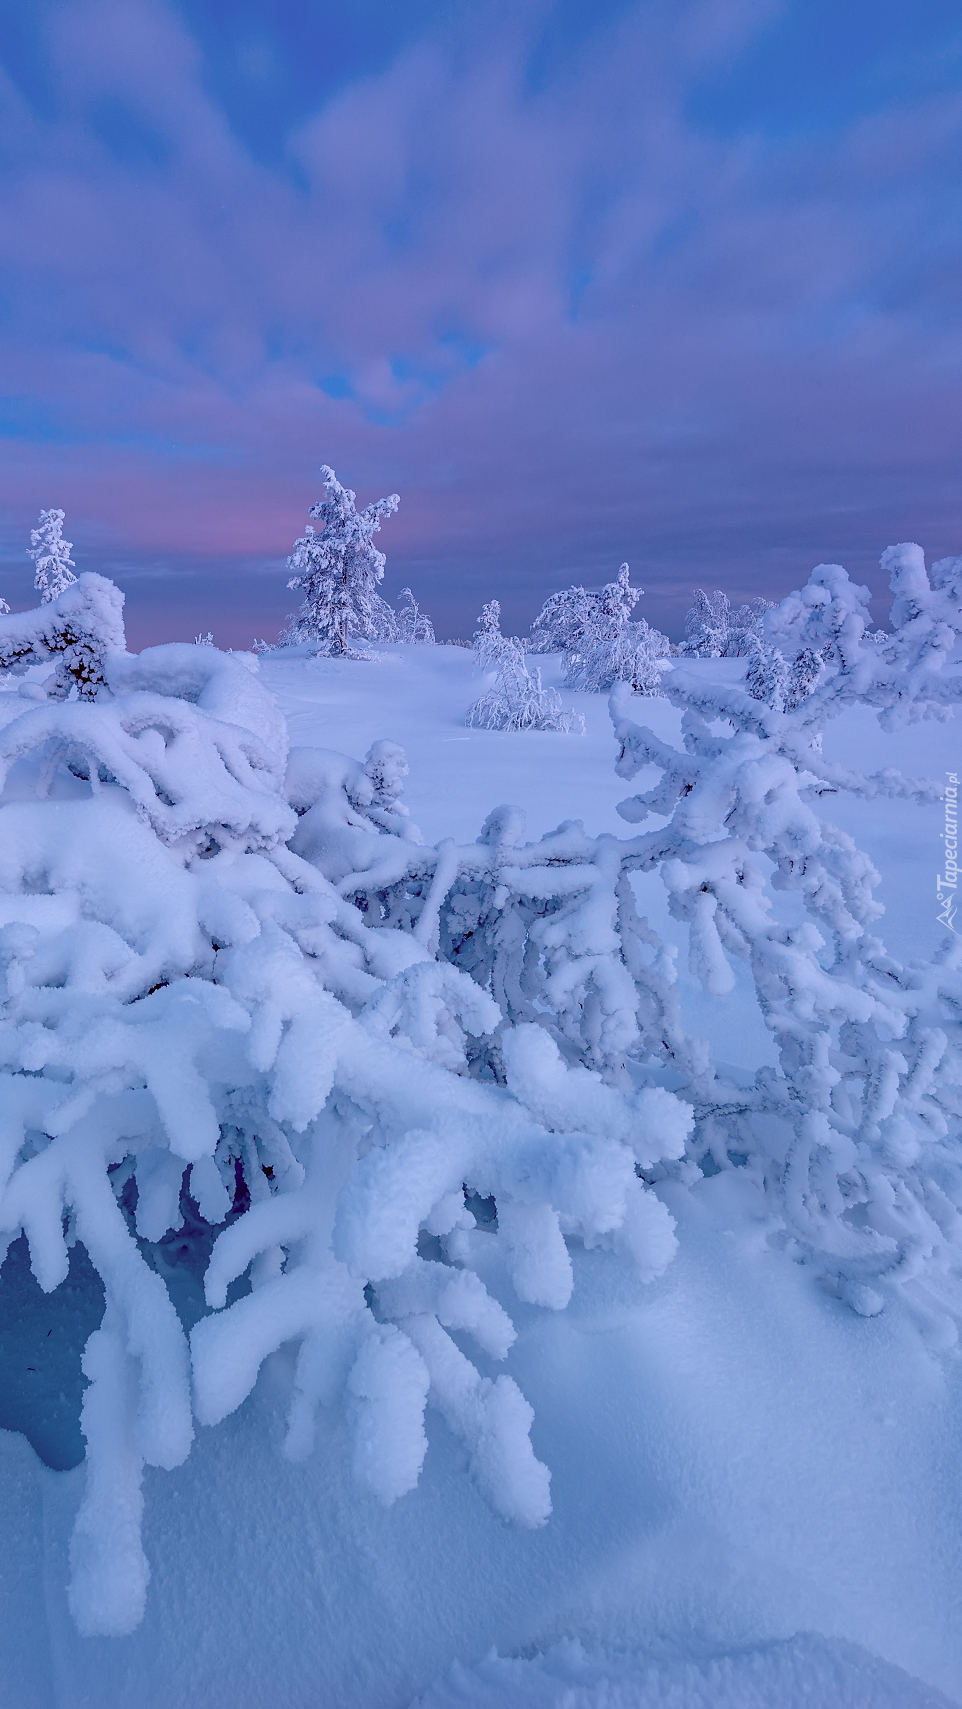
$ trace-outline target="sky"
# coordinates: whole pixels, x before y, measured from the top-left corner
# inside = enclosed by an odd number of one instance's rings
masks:
[[[880,592],[879,553],[893,541],[917,539],[932,558],[962,550],[962,5],[952,0],[338,0],[3,0],[0,24],[0,591],[16,609],[33,603],[28,537],[41,507],[62,506],[77,568],[110,574],[126,592],[130,645],[211,632],[220,646],[273,638],[293,604],[284,563],[330,463],[363,503],[397,490],[402,505],[381,531],[389,599],[409,584],[443,635],[470,635],[483,600],[501,599],[506,629],[525,630],[548,592],[574,581],[598,586],[628,560],[647,620],[679,636],[693,585],[777,599],[828,560]]]

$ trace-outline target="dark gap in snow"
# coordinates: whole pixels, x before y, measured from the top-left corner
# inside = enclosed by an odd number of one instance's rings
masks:
[[[50,1294],[44,1294],[31,1269],[27,1239],[22,1234],[10,1247],[0,1273],[0,1428],[23,1433],[45,1466],[58,1471],[70,1470],[84,1459],[85,1446],[80,1427],[80,1410],[86,1382],[81,1371],[82,1352],[91,1333],[100,1326],[104,1310],[104,1289],[80,1241],[70,1247],[68,1279]]]

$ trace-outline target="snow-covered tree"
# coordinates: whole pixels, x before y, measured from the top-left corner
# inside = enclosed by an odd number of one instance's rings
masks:
[[[695,588],[693,595],[693,603],[687,614],[685,624],[685,638],[680,650],[683,656],[720,657],[746,657],[761,634],[764,615],[771,607],[771,602],[758,598],[733,610],[726,594],[717,588],[710,597],[702,588]]]
[[[662,667],[658,662],[667,658],[670,649],[667,638],[643,621],[631,622],[631,613],[642,592],[630,586],[628,564],[622,564],[617,579],[603,588],[599,594],[586,595],[583,605],[573,598],[567,605],[556,607],[553,634],[558,639],[565,627],[572,637],[571,644],[564,649],[565,686],[588,692],[607,691],[615,681],[628,681],[639,693],[657,694]],[[547,620],[541,629],[544,637],[553,632]],[[584,589],[570,589],[571,596],[584,594]]]
[[[588,590],[581,586],[573,586],[550,596],[532,626],[528,650],[538,653],[557,652],[578,656],[601,639],[613,639],[628,623],[641,591],[630,586],[628,564],[620,565],[617,579],[600,590]]]
[[[506,639],[501,632],[500,623],[501,613],[500,602],[495,599],[484,604],[478,620],[478,628],[473,637],[473,647],[478,667],[484,674],[497,667]]]
[[[53,600],[77,579],[73,573],[75,566],[71,557],[72,543],[64,540],[62,535],[65,512],[61,509],[41,510],[38,527],[31,531],[31,544],[27,552],[35,562],[35,587],[40,592],[42,604]]]
[[[761,637],[765,613],[773,607],[773,602],[757,597],[730,612],[726,657],[748,657],[755,640]]]
[[[396,493],[356,511],[356,493],[339,484],[331,467],[321,467],[327,497],[313,506],[308,514],[324,524],[318,532],[310,526],[295,544],[287,566],[293,572],[287,586],[303,590],[305,602],[290,622],[285,636],[293,642],[314,642],[322,653],[341,655],[348,651],[351,638],[370,640],[395,638],[384,634],[386,612],[393,626],[397,620],[376,591],[383,577],[386,558],[373,544],[373,536],[380,529],[382,518],[393,514],[400,504]]]
[[[492,650],[497,643],[497,653],[488,656],[497,669],[496,682],[470,708],[466,718],[467,726],[496,730],[584,731],[584,723],[580,715],[564,709],[558,691],[543,685],[540,670],[530,671],[527,666],[524,645],[516,638],[504,638],[499,631],[488,629],[480,632],[485,646]]]
[[[407,643],[434,644],[436,640],[434,626],[429,616],[421,610],[410,588],[403,588],[399,597],[398,608],[396,616],[399,641]]]
[[[607,692],[616,681],[628,682],[636,693],[653,696],[660,692],[661,677],[670,651],[668,638],[642,620],[628,622],[613,635],[602,635],[592,641],[582,640],[581,650],[568,656],[565,682],[568,687],[588,692]]]
[[[529,650],[536,653],[567,652],[576,648],[584,632],[589,616],[598,596],[580,586],[573,586],[549,595],[531,627]]]

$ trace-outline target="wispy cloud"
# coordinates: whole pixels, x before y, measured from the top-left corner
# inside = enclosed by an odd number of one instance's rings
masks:
[[[63,504],[84,563],[126,563],[145,626],[169,632],[189,586],[192,629],[232,602],[238,640],[277,619],[287,596],[275,570],[316,494],[316,465],[330,460],[366,498],[397,487],[404,501],[384,540],[397,585],[414,578],[447,627],[467,628],[480,598],[497,592],[520,623],[560,575],[600,576],[627,556],[648,588],[648,616],[674,622],[696,577],[741,593],[789,585],[820,557],[840,558],[862,575],[889,539],[915,536],[939,551],[959,548],[958,441],[962,426],[959,191],[962,186],[962,89],[914,73],[907,89],[808,131],[709,122],[703,91],[733,74],[783,12],[764,0],[611,5],[579,29],[592,7],[479,5],[442,24],[434,14],[375,69],[332,81],[313,112],[300,100],[282,147],[255,149],[210,77],[201,26],[163,0],[70,0],[35,13],[45,81],[10,74],[0,88],[0,358],[6,375],[0,496],[11,551],[41,504]],[[236,71],[250,102],[279,71],[267,34]]]

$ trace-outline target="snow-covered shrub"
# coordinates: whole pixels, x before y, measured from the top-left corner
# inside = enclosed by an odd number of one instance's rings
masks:
[[[584,721],[580,714],[565,710],[557,690],[543,685],[540,670],[530,671],[527,666],[524,647],[519,640],[488,631],[483,634],[482,647],[478,649],[479,659],[486,648],[489,656],[498,648],[496,656],[497,676],[495,683],[471,707],[466,716],[467,726],[492,730],[534,730],[583,733]]]
[[[478,620],[478,628],[474,634],[472,644],[478,669],[486,674],[497,666],[507,638],[503,636],[500,625],[501,615],[500,602],[495,599],[484,604]]]
[[[565,652],[576,650],[599,596],[580,586],[573,586],[550,595],[531,626],[528,650],[536,653]]]
[[[607,692],[616,681],[627,682],[634,691],[643,695],[654,695],[660,692],[661,677],[670,651],[668,638],[642,620],[629,622],[611,636],[602,635],[593,640],[582,640],[582,651],[569,655],[565,679],[567,687],[590,692]]]
[[[31,530],[31,544],[26,552],[35,562],[35,586],[41,595],[41,604],[53,601],[69,586],[78,580],[73,573],[75,565],[71,557],[72,543],[64,540],[62,535],[65,512],[60,508],[41,510],[38,528]]]
[[[700,587],[693,590],[693,602],[685,618],[685,640],[682,644],[682,653],[692,656],[709,657],[724,657],[727,648],[730,613],[730,603],[727,597],[721,590],[716,590],[711,597]]]
[[[189,1452],[195,1420],[213,1426],[249,1394],[264,1358],[283,1343],[299,1343],[286,1451],[309,1453],[316,1406],[341,1404],[352,1424],[356,1475],[380,1500],[392,1501],[415,1485],[425,1451],[424,1404],[435,1405],[465,1444],[472,1476],[502,1516],[531,1526],[549,1514],[549,1475],[530,1449],[531,1411],[509,1375],[483,1376],[449,1332],[473,1339],[489,1360],[507,1356],[515,1330],[480,1273],[523,1300],[561,1310],[572,1288],[566,1238],[618,1248],[645,1276],[660,1272],[673,1252],[672,1220],[638,1175],[683,1150],[688,1108],[670,1094],[597,1069],[630,1042],[633,1014],[670,975],[661,967],[636,986],[621,956],[612,912],[618,890],[617,840],[562,836],[538,855],[519,854],[505,818],[489,820],[456,926],[445,875],[458,867],[449,844],[425,852],[398,799],[407,765],[395,743],[375,743],[363,764],[313,750],[287,751],[286,728],[250,654],[227,656],[208,646],[174,645],[105,656],[106,690],[96,703],[17,707],[0,734],[0,769],[17,763],[22,784],[0,810],[0,1237],[27,1236],[35,1275],[47,1291],[66,1278],[69,1243],[82,1241],[106,1288],[106,1316],[84,1352],[87,1483],[72,1546],[71,1608],[84,1633],[129,1632],[142,1615],[150,1571],[139,1539],[144,1464],[175,1467]],[[511,1014],[457,964],[468,896],[514,934],[527,916],[538,952]],[[187,1191],[216,1235],[205,1281],[208,1310],[187,1338],[148,1246],[180,1226]],[[382,921],[356,893],[365,873],[390,868],[410,893],[410,863],[434,863],[414,919]],[[482,1072],[483,1042],[497,1037],[498,1084]],[[511,948],[505,939],[497,978],[510,979]],[[498,898],[515,868],[511,907]]]
[[[397,619],[398,640],[404,643],[434,644],[436,640],[434,626],[429,616],[421,610],[410,588],[403,588],[399,597]]]
[[[581,586],[573,586],[550,596],[532,625],[528,650],[538,653],[555,652],[577,655],[601,639],[611,639],[627,625],[642,590],[630,586],[629,565],[621,564],[617,579],[600,590],[588,590]]]
[[[932,966],[899,967],[875,936],[877,875],[866,857],[816,809],[826,791],[933,800],[940,787],[887,771],[868,778],[826,760],[820,749],[824,723],[856,700],[876,708],[885,727],[941,713],[962,694],[960,675],[946,669],[962,628],[960,561],[944,559],[928,581],[920,548],[901,545],[883,555],[895,596],[892,636],[882,643],[865,636],[867,596],[836,566],[819,566],[807,587],[767,614],[766,630],[796,651],[792,668],[772,644],[752,661],[756,688],[710,685],[680,668],[665,680],[664,694],[684,711],[684,748],[676,748],[634,722],[627,689],[615,689],[611,705],[622,753],[617,768],[624,778],[653,765],[661,780],[618,810],[633,823],[655,812],[669,822],[648,834],[649,859],[660,868],[673,916],[689,923],[691,968],[711,994],[722,996],[733,986],[732,956],[749,963],[761,1013],[778,1047],[778,1068],[758,1070],[753,1089],[727,1082],[721,1070],[694,1077],[682,1089],[697,1106],[696,1151],[722,1169],[745,1157],[771,1191],[796,1244],[859,1312],[881,1310],[885,1284],[911,1280],[927,1265],[957,1264],[962,1254],[962,1150],[957,1137],[962,1095],[962,946],[950,940]],[[799,897],[808,919],[780,920],[767,888]],[[766,693],[758,694],[763,667],[769,672]]]
[[[570,637],[564,651],[566,687],[589,692],[606,692],[615,681],[628,681],[640,694],[657,694],[662,670],[670,650],[668,639],[642,620],[633,623],[629,616],[642,591],[630,587],[628,564],[622,564],[617,580],[605,586],[599,594],[586,594],[584,589],[568,589],[569,600],[556,606],[552,615],[546,606],[539,619],[539,651],[542,639]]]
[[[31,666],[54,661],[57,669],[37,695],[63,701],[74,688],[82,699],[94,699],[104,680],[105,661],[114,650],[124,651],[123,596],[113,583],[89,571],[65,585],[63,591],[36,610],[0,616],[0,669],[21,673]]]
[[[364,761],[287,745],[287,729],[252,657],[188,645],[103,653],[99,699],[4,707],[0,775],[17,765],[17,785],[0,807],[0,1237],[27,1235],[35,1276],[47,1291],[66,1278],[70,1242],[80,1239],[105,1284],[106,1316],[84,1352],[88,1480],[73,1539],[71,1607],[84,1632],[129,1632],[142,1613],[149,1571],[139,1538],[143,1465],[176,1466],[189,1451],[195,1421],[214,1426],[249,1395],[264,1359],[285,1342],[298,1345],[286,1449],[294,1459],[310,1451],[318,1405],[344,1408],[358,1480],[385,1502],[414,1487],[425,1454],[424,1405],[435,1406],[464,1444],[471,1475],[499,1514],[535,1526],[549,1513],[548,1472],[530,1448],[531,1410],[510,1376],[483,1373],[511,1349],[510,1298],[562,1310],[572,1290],[570,1241],[614,1251],[646,1278],[662,1271],[675,1248],[671,1217],[649,1185],[666,1174],[745,1167],[770,1196],[771,1227],[860,1313],[874,1313],[897,1281],[935,1321],[918,1278],[958,1264],[962,1239],[962,944],[952,939],[931,966],[901,968],[878,941],[872,864],[820,812],[829,791],[931,800],[939,789],[886,772],[864,778],[821,754],[824,723],[851,703],[873,706],[885,726],[946,712],[962,695],[952,658],[962,630],[962,559],[943,560],[928,577],[917,546],[884,555],[895,598],[890,637],[867,636],[859,596],[837,575],[789,598],[776,615],[788,653],[822,660],[808,693],[783,709],[684,665],[665,676],[662,690],[684,715],[677,746],[641,725],[627,684],[611,694],[623,778],[653,766],[659,781],[621,806],[636,834],[591,836],[576,822],[528,843],[518,809],[496,808],[475,843],[424,845],[403,808],[404,752],[375,742]],[[713,995],[732,989],[732,958],[745,961],[779,1056],[745,1085],[684,1032],[671,952],[639,913],[635,877],[661,874],[673,917],[688,923],[690,966]],[[187,1338],[149,1248],[180,1224],[187,1192],[208,1224],[207,1308]],[[86,576],[39,613],[6,620],[46,659],[60,603],[97,597],[119,626],[120,597]]]
[[[287,586],[304,591],[304,602],[299,612],[290,621],[284,638],[295,643],[314,642],[322,653],[344,655],[352,637],[374,641],[396,640],[396,616],[376,590],[384,575],[385,557],[373,544],[373,536],[380,528],[382,519],[398,510],[399,496],[395,493],[356,512],[356,493],[340,485],[331,467],[321,466],[327,498],[312,506],[308,515],[324,523],[319,533],[309,526],[295,544],[287,565],[293,573]]]
[[[813,691],[823,674],[830,651],[828,647],[818,652],[810,646],[803,646],[792,660],[786,661],[779,649],[754,639],[746,672],[746,687],[752,698],[765,702],[778,711],[794,711]]]
[[[772,602],[757,598],[733,610],[726,594],[717,588],[710,597],[701,587],[693,591],[693,602],[685,619],[685,639],[680,648],[682,655],[714,658],[747,656],[761,636],[765,613],[772,608]]]

